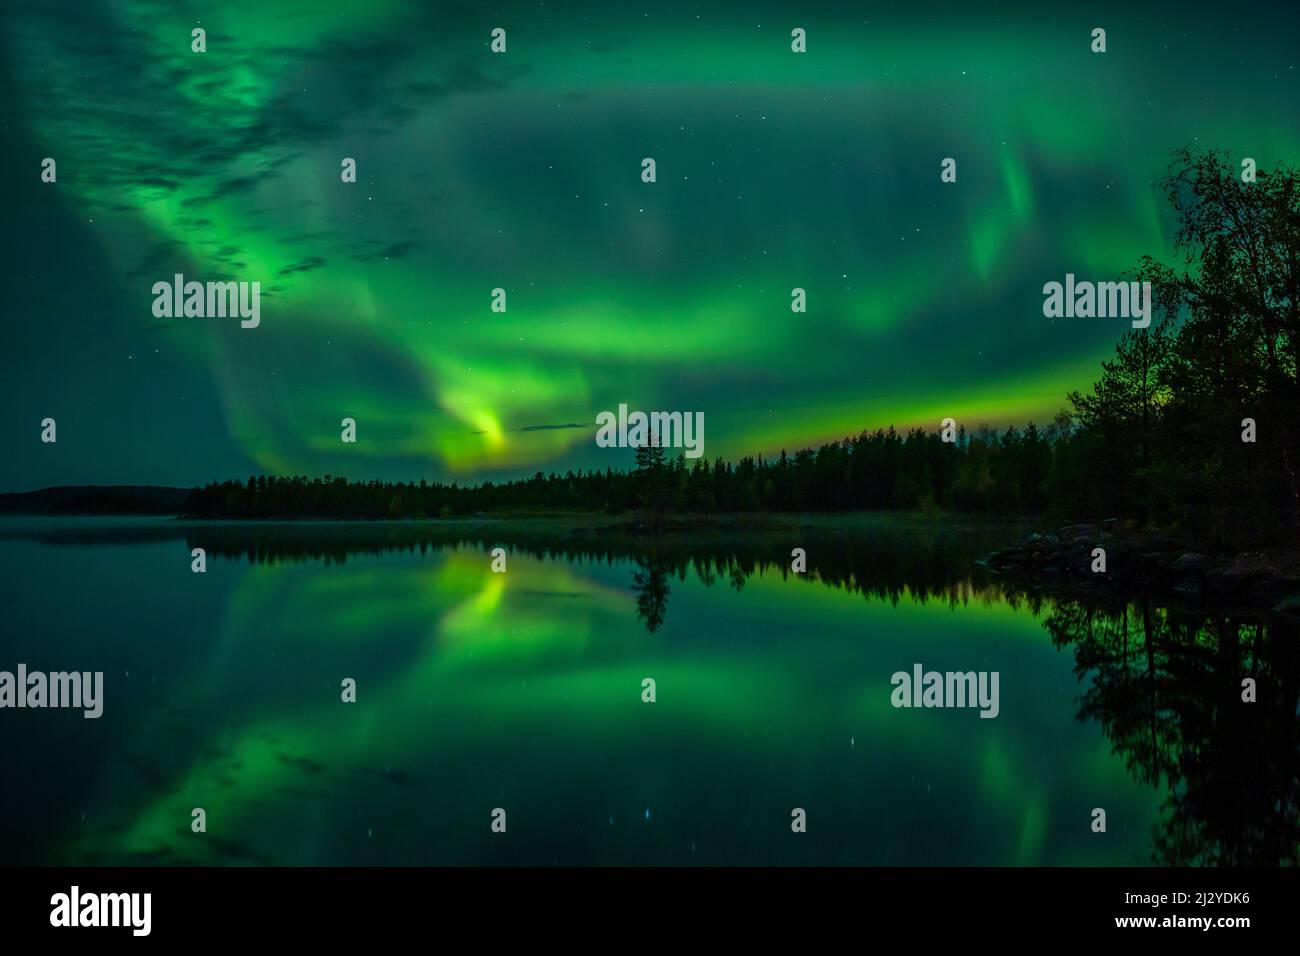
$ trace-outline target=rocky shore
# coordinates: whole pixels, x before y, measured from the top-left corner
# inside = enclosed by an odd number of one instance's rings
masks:
[[[992,553],[977,563],[1002,576],[1037,589],[1070,588],[1106,594],[1166,594],[1186,600],[1200,600],[1272,611],[1300,621],[1300,549],[1278,549],[1209,555],[1189,549],[1186,544],[1164,535],[1127,529],[1113,518],[1099,525],[1083,524],[1065,526],[1050,534],[1031,534],[1021,543]],[[1105,551],[1105,571],[1093,571],[1097,548]]]

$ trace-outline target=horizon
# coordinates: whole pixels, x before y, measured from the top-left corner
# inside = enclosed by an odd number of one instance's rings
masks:
[[[32,494],[66,488],[158,488],[172,490],[201,488],[209,485],[258,477],[284,479],[303,478],[313,481],[328,478],[367,483],[373,481],[388,483],[418,485],[421,481],[449,486],[458,480],[430,479],[426,476],[411,478],[385,478],[332,474],[311,474],[305,473],[273,475],[265,472],[255,472],[242,477],[234,475],[210,478],[195,484],[169,485],[146,482],[82,483],[50,485],[20,490],[0,489],[0,496]],[[792,458],[802,451],[813,451],[828,444],[838,444],[849,441],[858,435],[894,432],[905,442],[918,428],[928,435],[941,435],[942,429],[927,430],[918,425],[903,429],[891,424],[878,428],[865,428],[841,438],[793,449],[783,448],[773,452],[762,452],[733,459],[706,455],[693,460],[679,448],[665,448],[667,461],[683,456],[689,468],[697,460],[710,467],[720,460],[732,467],[745,458],[768,463],[779,460],[782,455]],[[633,458],[636,447],[623,448],[629,461],[588,468],[542,469],[495,479],[489,478],[458,483],[461,488],[473,488],[489,483],[496,485],[527,481],[539,473],[549,477],[596,472],[632,473],[636,470]],[[1020,428],[1013,424],[998,429],[985,421],[970,429],[962,426],[965,442],[984,435],[996,438],[1008,428],[1022,432],[1031,425],[1038,427],[1036,422],[1030,421]],[[1041,436],[1045,427],[1037,429]],[[956,444],[963,444],[960,437]]]

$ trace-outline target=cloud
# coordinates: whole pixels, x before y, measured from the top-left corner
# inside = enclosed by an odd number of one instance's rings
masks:
[[[277,274],[277,278],[296,273],[303,273],[311,271],[324,265],[326,260],[319,256],[311,256],[299,262],[281,269]]]
[[[383,259],[389,260],[405,258],[411,252],[422,247],[423,243],[416,241],[402,241],[391,243],[377,251],[360,253],[351,257],[353,261],[362,262],[370,262]]]

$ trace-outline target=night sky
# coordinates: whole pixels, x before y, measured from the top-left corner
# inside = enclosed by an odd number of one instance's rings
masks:
[[[881,426],[1048,422],[1070,389],[1087,387],[1128,323],[1119,319],[1045,319],[1042,286],[1067,274],[1115,280],[1143,254],[1171,258],[1172,221],[1153,183],[1178,145],[1213,147],[1268,168],[1300,157],[1300,15],[1294,5],[1173,5],[1145,14],[1130,3],[1013,6],[870,4],[716,3],[459,5],[394,2],[116,2],[5,6],[0,51],[5,210],[4,317],[0,332],[0,491],[86,483],[192,484],[258,473],[471,481],[580,467],[628,467],[631,451],[595,447],[596,413],[616,409],[703,411],[707,458],[791,450]],[[189,279],[261,282],[261,327],[241,330],[237,318],[155,318],[151,287],[179,272]],[[340,442],[341,418],[357,419],[357,444]],[[807,289],[808,312],[791,313],[791,288]],[[940,183],[942,158],[957,159],[957,183]],[[1107,29],[1107,53],[1090,52],[1092,28]],[[357,183],[340,182],[342,158],[357,159]],[[40,442],[43,418],[57,419],[58,443]],[[807,30],[807,53],[790,52],[792,28]],[[190,52],[193,27],[207,30],[207,53]],[[492,28],[507,30],[507,52],[490,52]],[[41,182],[42,158],[57,160],[57,183]],[[490,311],[493,288],[507,290],[508,312]],[[656,159],[657,183],[641,182],[642,158]]]

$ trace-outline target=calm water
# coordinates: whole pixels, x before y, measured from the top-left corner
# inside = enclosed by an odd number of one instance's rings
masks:
[[[1300,644],[1282,623],[1140,604],[1096,604],[1006,593],[973,559],[1020,536],[1018,530],[859,520],[847,531],[824,521],[775,533],[670,539],[649,550],[632,539],[546,525],[189,525],[163,520],[10,519],[0,526],[0,669],[104,671],[104,716],[86,721],[79,711],[0,709],[0,863],[402,864],[1088,864],[1296,861]],[[1000,672],[1000,716],[981,720],[973,709],[894,709],[890,676],[919,663],[936,670]],[[787,574],[792,546],[808,550],[808,574]],[[1260,702],[1240,703],[1240,677],[1258,679]],[[208,550],[207,574],[190,573],[190,547]],[[490,572],[492,547],[509,552],[506,574]],[[207,810],[207,833],[190,832],[192,808]],[[357,703],[340,702],[340,681],[357,680]],[[807,810],[807,833],[790,832],[794,807]],[[507,833],[491,833],[491,811],[507,810]],[[642,678],[655,678],[657,702],[641,702]],[[1094,807],[1106,809],[1107,833],[1091,832]]]

